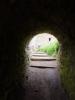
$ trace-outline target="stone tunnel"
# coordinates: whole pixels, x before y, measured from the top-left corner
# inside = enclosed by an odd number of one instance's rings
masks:
[[[75,18],[74,6],[73,2],[68,1],[68,5],[66,1],[64,2],[58,0],[54,2],[55,1],[45,0],[30,0],[20,0],[22,1],[9,0],[8,2],[2,1],[0,5],[0,16],[1,14],[0,23],[0,100],[26,100],[24,99],[25,93],[25,86],[24,88],[25,80],[25,75],[27,60],[27,56],[25,51],[25,47],[28,41],[35,35],[41,32],[41,33],[46,32],[50,32],[58,39],[61,44],[60,66],[60,69],[61,83],[68,97],[68,100],[75,100],[75,78],[74,80],[75,74],[75,31],[75,27],[74,29],[75,23],[74,24]]]

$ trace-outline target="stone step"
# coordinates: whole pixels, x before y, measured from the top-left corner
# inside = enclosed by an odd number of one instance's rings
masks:
[[[32,61],[31,59],[30,64],[30,66],[33,67],[46,68],[50,67],[51,68],[57,68],[58,66],[58,61],[57,60],[49,61],[43,61],[45,60],[41,61]]]
[[[50,61],[58,59],[55,57],[43,56],[32,56],[31,55],[30,60],[39,61],[43,60],[44,61]]]

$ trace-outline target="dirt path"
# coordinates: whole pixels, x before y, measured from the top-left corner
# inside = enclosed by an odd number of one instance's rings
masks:
[[[42,68],[32,67],[28,67],[26,77],[26,91],[25,100],[67,100],[63,90],[61,87],[60,81],[60,77],[59,72],[57,68]]]

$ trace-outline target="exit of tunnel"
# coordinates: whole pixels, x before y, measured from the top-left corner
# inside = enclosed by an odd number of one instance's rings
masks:
[[[51,34],[47,33],[41,33],[39,34],[38,34],[32,37],[28,44],[26,48],[26,52],[28,56],[29,60],[29,64],[30,66],[41,67],[57,67],[58,66],[58,62],[60,51],[60,44],[57,38]]]

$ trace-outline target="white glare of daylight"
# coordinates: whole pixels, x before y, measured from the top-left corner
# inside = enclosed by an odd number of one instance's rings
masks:
[[[36,51],[37,48],[41,46],[47,44],[45,43],[53,42],[57,40],[53,35],[46,33],[41,33],[43,34],[39,34],[33,37],[28,46],[32,52],[34,49]]]

